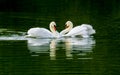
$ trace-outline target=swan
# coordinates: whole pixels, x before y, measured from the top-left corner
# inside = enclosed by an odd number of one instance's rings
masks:
[[[73,28],[73,23],[71,21],[67,21],[66,24],[66,29],[65,29],[59,33],[61,34],[59,35],[66,36],[74,37],[79,36],[84,38],[91,37],[89,36],[96,33],[92,26],[88,24],[83,24],[79,26],[77,26]]]
[[[50,22],[49,26],[50,30],[50,32],[48,29],[44,28],[40,28],[38,27],[34,28],[30,28],[27,32],[28,35],[25,36],[27,37],[40,38],[55,38],[59,37],[59,34],[56,30],[56,24],[54,21]]]

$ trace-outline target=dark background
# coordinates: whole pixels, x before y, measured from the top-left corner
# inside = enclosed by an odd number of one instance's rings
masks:
[[[96,36],[104,36],[112,38],[115,37],[119,37],[119,32],[120,28],[119,23],[120,25],[120,1],[118,0],[15,0],[17,1],[11,0],[0,0],[0,27],[3,28],[11,28],[17,30],[27,31],[29,28],[38,26],[48,28],[49,26],[50,21],[54,21],[57,23],[57,27],[58,31],[62,31],[60,30],[64,29],[64,25],[67,20],[71,20],[74,24],[74,26],[79,25],[84,23],[91,24],[97,32]]]

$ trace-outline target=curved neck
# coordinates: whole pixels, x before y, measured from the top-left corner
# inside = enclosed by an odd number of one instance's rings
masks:
[[[67,33],[73,28],[73,24],[70,24],[68,27],[60,32],[61,35],[65,35]]]
[[[50,27],[50,31],[54,34],[56,33],[56,27],[51,25],[50,23],[49,29]]]

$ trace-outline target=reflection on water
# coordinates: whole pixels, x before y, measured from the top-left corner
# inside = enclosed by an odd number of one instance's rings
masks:
[[[40,54],[45,54],[49,55],[50,60],[63,59],[92,59],[92,51],[93,53],[92,49],[93,49],[95,45],[95,41],[94,38],[66,38],[50,39],[44,39],[30,38],[26,38],[24,37],[25,33],[26,32],[21,32],[9,31],[5,31],[7,32],[2,32],[0,38],[0,40],[27,40],[27,47],[31,56],[40,56]],[[65,54],[63,55],[58,55],[60,54]],[[62,51],[62,53],[58,52],[61,51]]]
[[[50,39],[40,39],[28,38],[28,46],[27,44],[29,51],[30,49],[30,53],[48,53],[49,49],[49,43]]]
[[[14,30],[13,32],[10,32],[2,33],[0,37],[0,75],[23,75],[21,74],[30,75],[55,75],[60,75],[58,74],[65,75],[79,75],[77,74],[84,75],[98,75],[96,74],[103,75],[119,75],[119,66],[120,68],[119,59],[120,54],[119,40],[115,40],[113,41],[109,39],[102,39],[86,38],[70,38],[50,39],[41,39],[29,38],[25,38],[23,33],[17,32],[15,34]],[[97,44],[96,41],[96,39],[97,40]]]
[[[29,48],[31,54],[31,52],[35,53],[31,56],[33,56],[37,54],[39,55],[39,53],[49,53],[50,57],[50,59],[54,59],[55,61],[56,57],[56,51],[60,50],[62,47],[65,51],[64,50],[66,58],[67,59],[73,59],[75,54],[76,55],[78,56],[78,59],[82,59],[86,58],[84,59],[91,59],[91,57],[89,58],[90,54],[92,54],[92,50],[95,45],[95,40],[92,38],[69,38],[53,39],[39,39],[29,38],[28,41],[28,50]],[[83,56],[87,56],[89,57],[85,57],[83,58]],[[89,53],[89,56],[88,55]],[[82,58],[81,57],[82,55]]]
[[[55,60],[56,58],[56,49],[57,51],[56,46],[56,41],[58,40],[54,39],[53,39],[50,44],[50,54],[49,52],[50,58],[51,60]]]
[[[27,46],[29,51],[32,57],[33,56],[40,56],[38,55],[45,53],[43,54],[48,54],[51,60],[60,59],[75,59],[73,58],[82,59],[92,59],[92,51],[93,53],[92,49],[93,49],[95,45],[95,41],[94,38],[66,38],[50,39],[42,39],[30,38],[26,38],[24,37],[25,33],[26,32],[21,32],[9,31],[5,31],[7,32],[2,32],[0,38],[0,40],[27,40]],[[59,58],[57,58],[58,52],[56,52],[62,50],[60,51],[64,50],[63,53],[65,57]]]
[[[92,59],[93,51],[92,51],[95,45],[95,40],[92,38],[68,38],[50,39],[43,39],[29,38],[25,38],[24,35],[18,34],[20,32],[16,33],[13,33],[13,32],[9,34],[9,32],[2,34],[2,36],[0,36],[0,40],[3,42],[0,41],[0,48],[3,50],[0,50],[0,57],[2,61],[2,68],[5,68],[2,70],[2,74],[9,74],[13,75],[15,74],[19,75],[23,74],[23,73],[27,75],[34,74],[36,75],[37,74],[49,75],[50,73],[53,75],[60,74],[70,74],[89,73],[87,70],[89,70],[90,71],[92,69],[85,68],[86,70],[85,70],[80,68],[83,67],[83,66],[80,67],[80,62],[81,64],[83,63],[78,61],[80,60],[78,59],[83,59],[81,60],[79,61],[84,61],[86,63],[90,63],[87,61],[92,61],[88,59]],[[4,65],[7,64],[7,66]],[[67,71],[65,70],[66,68],[67,70]],[[8,34],[10,35],[7,35]],[[72,65],[73,64],[75,65]]]
[[[0,38],[0,40],[27,40],[27,47],[31,56],[39,56],[41,54],[48,54],[51,60],[62,59],[75,59],[73,58],[82,59],[92,59],[92,51],[93,53],[92,49],[93,49],[95,45],[95,41],[94,38],[67,38],[51,39],[43,39],[29,38],[25,38],[24,36],[25,32],[18,32],[12,31],[8,31],[6,32],[2,32]],[[58,53],[60,51],[63,50],[63,52],[61,53],[65,54],[63,58],[61,55],[60,59]]]
[[[72,57],[75,53],[77,56],[87,56],[88,53],[92,53],[93,51],[92,50],[95,45],[95,40],[92,38],[69,38],[65,39],[65,44],[66,48],[65,46],[66,50],[66,54],[67,58],[72,58]],[[78,59],[91,59],[91,57],[89,58],[90,57],[85,58],[87,57],[82,58],[80,57],[81,58],[78,57]]]

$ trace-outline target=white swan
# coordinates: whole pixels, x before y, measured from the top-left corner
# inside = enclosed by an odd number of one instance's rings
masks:
[[[66,24],[67,29],[66,27],[66,29],[60,32],[60,35],[64,36],[68,36],[73,37],[80,36],[84,38],[89,37],[91,37],[89,36],[96,33],[92,26],[87,24],[83,24],[79,26],[77,26],[73,28],[73,23],[71,21],[67,21]]]
[[[56,30],[56,24],[53,20],[52,23],[51,21],[49,27],[51,31],[51,33],[48,29],[44,28],[40,28],[38,27],[29,29],[27,33],[29,35],[26,35],[26,37],[30,37],[39,38],[55,38],[59,37],[59,34]]]

